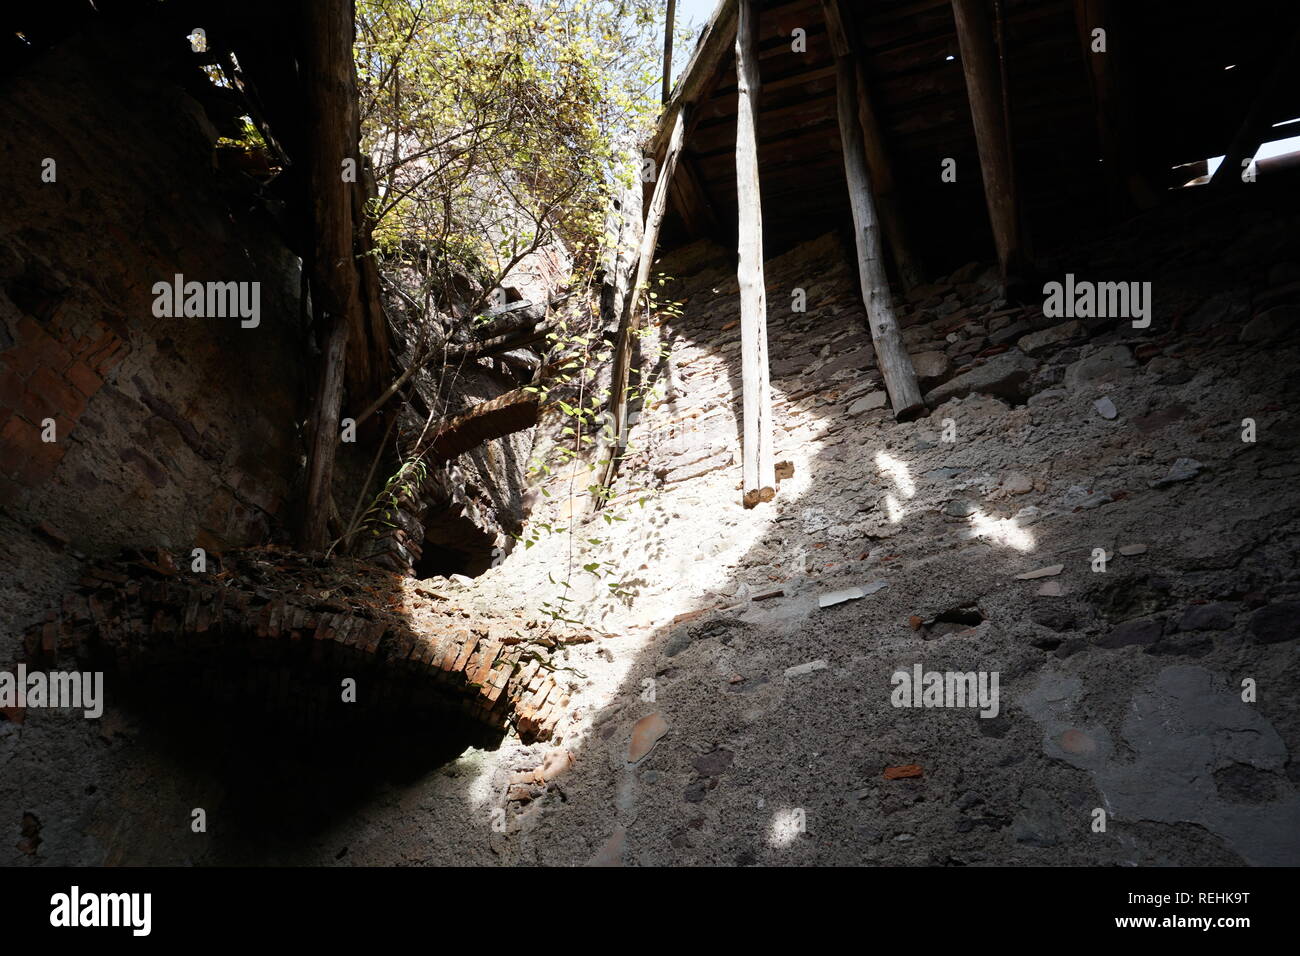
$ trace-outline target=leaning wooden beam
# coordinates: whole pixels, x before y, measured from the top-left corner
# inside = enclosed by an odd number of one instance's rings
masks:
[[[858,114],[857,93],[857,68],[853,55],[837,55],[837,105],[845,172],[853,218],[858,268],[861,290],[877,360],[897,420],[905,420],[916,416],[924,407],[913,365],[904,347],[895,315],[882,253],[881,232]],[[837,49],[848,49],[842,33],[835,35],[842,27],[842,20],[829,14],[836,0],[824,0],[833,42]]]
[[[608,490],[611,486],[626,438],[627,422],[627,397],[634,338],[640,327],[638,305],[642,293],[647,289],[661,225],[666,212],[671,184],[681,150],[690,110],[677,111],[663,164],[658,171],[654,190],[644,227],[635,280],[629,293],[625,296],[616,343],[610,395],[614,439],[600,485]]]
[[[873,196],[883,230],[887,248],[893,259],[904,289],[910,289],[921,283],[921,273],[905,224],[895,190],[895,179],[891,163],[884,147],[883,133],[872,104],[867,85],[865,69],[849,30],[843,0],[823,0],[822,4],[834,56],[854,56],[858,118],[864,137],[867,167]]]
[[[683,142],[689,142],[703,112],[702,105],[712,97],[729,72],[736,28],[736,0],[724,0],[703,32],[693,56],[659,119],[656,135],[646,154],[661,162],[678,112],[688,109],[690,117],[684,129]],[[670,202],[685,218],[688,213],[681,208],[681,188],[676,188],[670,196]],[[643,213],[648,212],[652,191],[648,189],[643,192]],[[689,157],[683,156],[681,166]]]
[[[1084,61],[1088,69],[1098,136],[1114,218],[1122,218],[1135,209],[1149,209],[1158,202],[1159,197],[1136,160],[1137,133],[1134,122],[1135,112],[1123,106],[1126,50],[1121,36],[1115,27],[1113,5],[1107,0],[1075,0],[1075,15]],[[1099,42],[1093,31],[1105,30],[1105,50],[1096,49]]]
[[[352,49],[353,31],[352,0],[322,0],[309,6],[304,24],[307,66],[317,81],[308,85],[308,111],[312,153],[310,184],[313,217],[312,284],[314,307],[328,329],[313,411],[302,544],[307,550],[323,550],[327,543],[333,469],[338,442],[340,410],[350,337],[364,335],[358,273],[353,260],[352,185],[341,180],[342,161],[356,156],[357,143],[351,135],[355,128],[357,101]],[[362,381],[367,377],[364,370],[350,370]]]
[[[494,399],[476,404],[468,410],[444,423],[417,453],[421,455],[430,450],[438,459],[449,460],[484,443],[524,430],[537,424],[540,410],[540,400],[538,391],[521,388],[503,394]]]
[[[672,85],[672,66],[676,0],[667,0],[667,6],[665,22],[662,88],[662,95],[661,102],[666,105],[669,101]]]
[[[525,326],[511,332],[476,342],[446,347],[443,354],[447,364],[455,364],[463,361],[492,356],[543,341],[561,325],[557,316],[529,327]]]
[[[748,509],[775,496],[776,486],[766,327],[766,309],[761,202],[757,149],[758,96],[760,88],[754,0],[740,0],[736,44],[738,95],[736,156],[738,208],[738,280],[740,297],[743,400],[743,504]]]
[[[984,0],[952,0],[955,21],[985,189],[986,200],[998,255],[1004,279],[1023,267],[1023,248],[1002,103],[1000,74],[993,42],[993,35]]]
[[[648,151],[651,156],[663,155],[672,136],[677,115],[684,109],[700,102],[712,90],[732,48],[736,29],[738,0],[722,0],[712,19],[706,26],[698,42],[694,53],[684,70],[660,119],[656,135]]]
[[[904,289],[910,290],[922,282],[922,270],[914,250],[897,195],[892,167],[883,146],[883,133],[871,104],[863,66],[859,60],[856,71],[858,87],[859,121],[863,130],[866,146],[866,160],[887,242]]]

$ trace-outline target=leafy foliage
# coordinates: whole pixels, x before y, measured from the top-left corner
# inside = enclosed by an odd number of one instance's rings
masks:
[[[592,249],[601,232],[609,193],[619,177],[628,182],[633,170],[620,168],[630,146],[647,132],[655,110],[660,6],[655,0],[358,0],[356,57],[360,87],[363,149],[373,160],[379,198],[373,210],[376,239],[383,251],[417,264],[441,301],[457,273],[466,273],[489,290],[526,255],[557,238]]]

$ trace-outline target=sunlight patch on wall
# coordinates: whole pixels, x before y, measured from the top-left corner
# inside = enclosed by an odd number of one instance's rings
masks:
[[[916,486],[907,465],[885,452],[877,452],[875,459],[878,470],[893,481],[898,491],[905,500],[910,500],[916,494]],[[886,513],[891,524],[899,524],[907,512],[894,494],[886,494],[885,501]]]

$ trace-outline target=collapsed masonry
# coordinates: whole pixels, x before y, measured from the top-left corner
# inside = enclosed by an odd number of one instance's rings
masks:
[[[226,552],[217,567],[200,572],[179,568],[166,550],[93,563],[58,608],[25,632],[27,660],[53,669],[72,660],[111,667],[135,683],[178,698],[192,694],[210,704],[256,709],[294,726],[316,728],[432,718],[429,727],[460,714],[479,727],[481,739],[498,738],[510,724],[524,741],[548,740],[569,701],[554,679],[545,655],[561,644],[588,641],[590,636],[574,628],[552,629],[518,617],[463,611],[453,595],[344,558],[334,562],[277,548]],[[345,701],[340,681],[355,681],[353,700]]]

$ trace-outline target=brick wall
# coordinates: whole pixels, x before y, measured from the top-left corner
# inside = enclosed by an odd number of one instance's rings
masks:
[[[6,610],[0,634],[0,658],[12,659],[16,627],[38,615],[73,576],[79,556],[112,553],[121,546],[222,549],[282,535],[301,449],[298,430],[310,361],[299,325],[298,265],[251,186],[216,171],[212,131],[199,107],[124,38],[86,35],[69,40],[10,82],[0,113],[7,132],[0,150],[0,173],[11,187],[0,218],[0,600]],[[239,318],[158,318],[153,313],[153,284],[181,273],[187,280],[260,282],[260,324],[242,329]],[[43,174],[53,159],[53,181]]]
[[[0,354],[0,444],[5,450],[4,473],[0,475],[0,503],[16,501],[23,489],[39,485],[50,478],[69,446],[66,442],[42,440],[43,422],[54,420],[54,437],[71,435],[88,404],[125,355],[126,347],[121,338],[101,321],[90,334],[76,337],[66,329],[46,329],[28,316],[19,314],[15,345]]]

